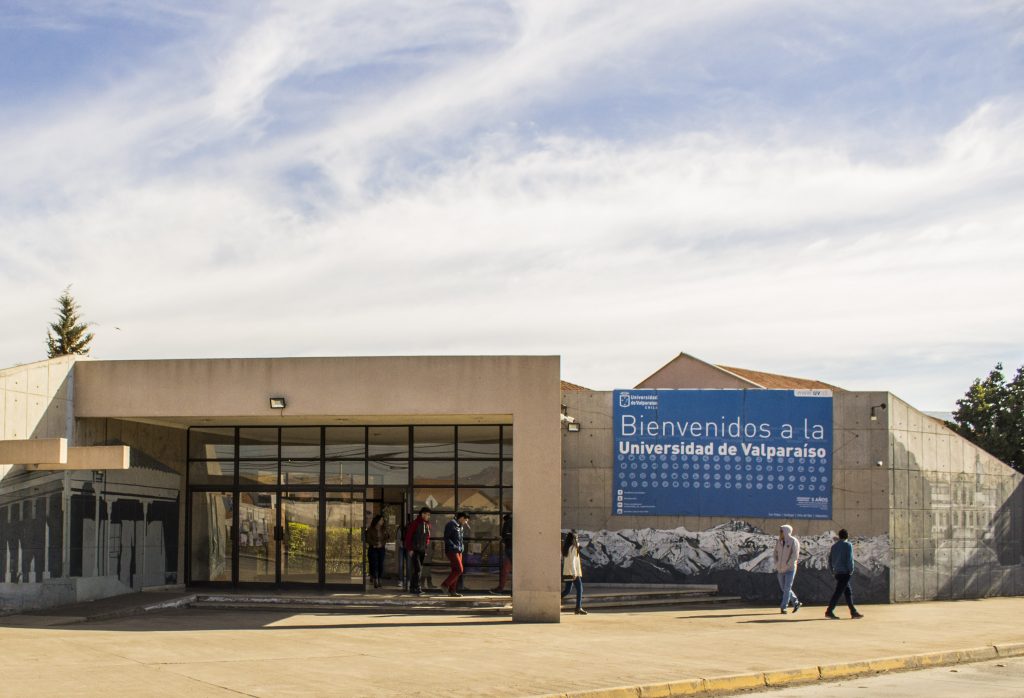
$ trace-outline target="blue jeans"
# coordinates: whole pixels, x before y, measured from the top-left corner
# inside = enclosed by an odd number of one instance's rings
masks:
[[[785,610],[788,606],[800,604],[796,594],[792,591],[792,587],[796,572],[795,568],[784,572],[778,572],[777,577],[782,593],[782,599],[780,609]]]
[[[577,577],[568,581],[567,581],[561,595],[563,598],[568,595],[572,587],[575,585],[576,589],[576,609],[582,609],[582,596],[583,592],[582,577]]]

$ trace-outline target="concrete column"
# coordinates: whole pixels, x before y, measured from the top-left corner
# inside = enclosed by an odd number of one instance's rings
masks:
[[[50,579],[49,560],[50,534],[50,524],[47,516],[44,520],[44,535],[43,558],[43,570],[42,579],[46,580]],[[50,495],[46,495],[44,499],[44,512],[49,513],[49,507]]]

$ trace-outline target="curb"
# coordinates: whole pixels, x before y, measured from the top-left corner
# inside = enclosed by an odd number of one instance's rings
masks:
[[[695,696],[718,695],[771,688],[874,675],[888,672],[905,671],[1015,657],[1024,656],[1024,643],[1005,643],[975,648],[934,652],[791,669],[682,680],[664,683],[550,694],[543,698],[674,698],[678,696]]]

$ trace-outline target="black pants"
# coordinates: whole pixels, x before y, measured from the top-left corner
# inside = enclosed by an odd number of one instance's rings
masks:
[[[832,613],[841,595],[844,595],[851,614],[857,612],[853,600],[853,594],[850,574],[835,574],[836,586],[828,607],[827,613]]]
[[[423,565],[425,558],[425,551],[411,551],[410,556],[411,565],[409,583],[409,591],[412,592],[422,591],[422,575]]]
[[[375,580],[380,580],[383,575],[385,556],[385,548],[381,547],[369,547],[368,552],[370,577]]]

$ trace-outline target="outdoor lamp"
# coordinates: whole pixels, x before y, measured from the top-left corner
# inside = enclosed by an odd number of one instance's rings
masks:
[[[877,421],[878,417],[876,411],[877,409],[886,410],[886,403],[882,403],[876,406],[872,406],[870,412],[870,421]]]
[[[284,409],[286,406],[286,399],[283,397],[271,397],[269,399],[270,409]]]
[[[580,424],[576,421],[572,421],[567,424],[567,432],[580,432]]]

